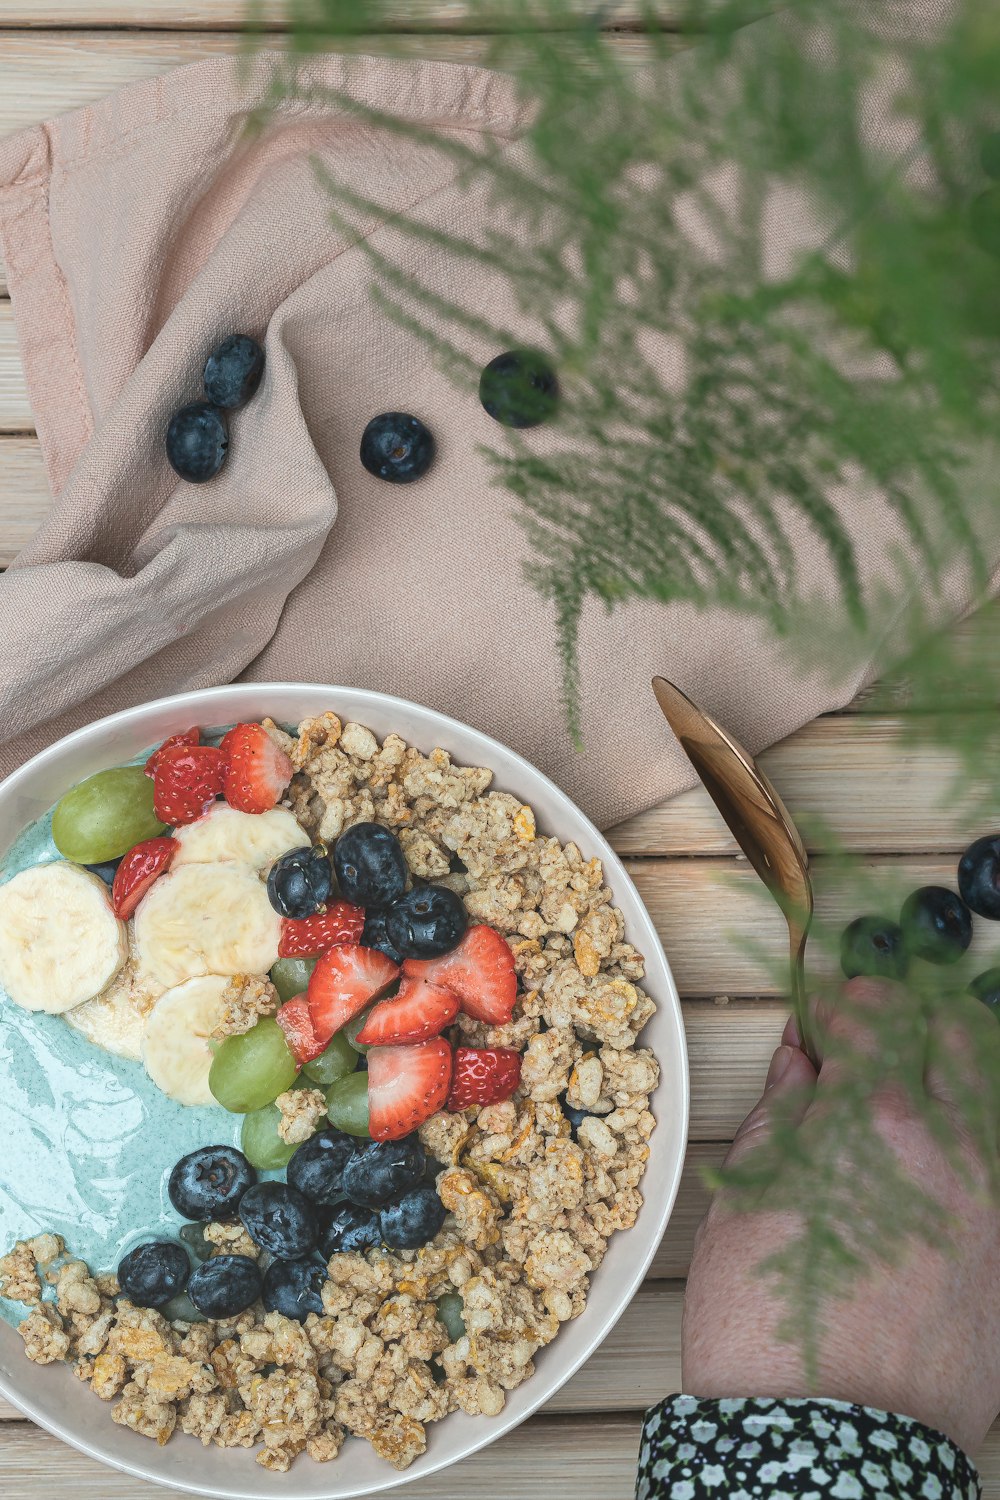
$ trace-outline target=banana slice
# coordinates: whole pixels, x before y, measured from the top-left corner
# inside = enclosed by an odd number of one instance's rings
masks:
[[[195,1106],[215,1103],[207,1082],[214,1054],[208,1043],[212,1032],[222,1019],[225,1008],[223,996],[230,982],[226,977],[209,975],[191,979],[167,991],[156,1004],[145,1023],[141,1047],[142,1060],[151,1079],[163,1092],[183,1104]]]
[[[290,811],[277,807],[260,814],[249,814],[217,802],[207,814],[194,823],[177,828],[173,836],[178,847],[171,865],[173,871],[185,864],[201,864],[233,861],[249,865],[258,870],[265,870],[285,852],[310,845],[311,840]]]
[[[163,991],[162,986],[155,986],[138,968],[129,923],[130,951],[125,964],[102,994],[76,1007],[65,1015],[66,1021],[92,1043],[114,1054],[137,1061],[141,1059],[141,1044],[145,1020]]]
[[[108,889],[97,876],[70,862],[55,862],[23,870],[0,888],[0,985],[14,1002],[28,1010],[63,1013],[102,993],[124,964],[127,954],[126,928],[112,912]]]
[[[264,974],[277,961],[281,919],[271,906],[264,885],[252,867],[234,863],[189,864],[172,870],[156,881],[137,909],[134,928],[139,967],[148,981],[169,988],[201,975]]]

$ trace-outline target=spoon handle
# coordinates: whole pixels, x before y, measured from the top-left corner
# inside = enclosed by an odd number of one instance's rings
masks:
[[[806,990],[805,975],[805,951],[809,928],[789,917],[791,999],[792,1009],[803,1050],[818,1071],[820,1064]]]

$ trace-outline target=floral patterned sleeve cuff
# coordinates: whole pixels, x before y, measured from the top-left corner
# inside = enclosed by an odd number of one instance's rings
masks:
[[[944,1435],[911,1418],[835,1400],[752,1398],[710,1400],[675,1394],[647,1411],[641,1442],[636,1500],[870,1500],[981,1500],[978,1474],[965,1454]]]

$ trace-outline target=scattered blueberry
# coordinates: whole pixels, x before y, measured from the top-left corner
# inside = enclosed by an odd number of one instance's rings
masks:
[[[325,1267],[312,1259],[282,1260],[274,1259],[264,1274],[262,1301],[267,1312],[275,1311],[286,1317],[304,1322],[309,1313],[324,1314],[321,1292],[326,1276]]]
[[[316,1222],[312,1207],[304,1195],[293,1186],[271,1181],[258,1184],[245,1193],[240,1204],[240,1219],[255,1243],[273,1255],[288,1259],[297,1259],[308,1254],[314,1247],[316,1240]]]
[[[170,1203],[187,1220],[214,1220],[235,1216],[243,1196],[257,1181],[256,1172],[242,1152],[232,1146],[216,1145],[196,1150],[183,1157],[171,1171],[167,1189]]]
[[[204,402],[195,402],[181,408],[171,417],[166,436],[166,449],[168,460],[179,477],[191,483],[203,483],[216,476],[225,462],[229,441],[225,417],[216,407]]]
[[[435,441],[429,429],[415,416],[399,412],[388,412],[374,417],[368,424],[361,439],[360,456],[364,468],[374,476],[393,483],[409,483],[423,476],[431,466],[435,455]]]
[[[589,1112],[570,1105],[565,1093],[559,1096],[559,1100],[564,1115],[570,1124],[572,1140],[576,1140],[578,1128],[588,1116]]]
[[[343,1191],[353,1203],[366,1208],[380,1208],[422,1181],[426,1160],[425,1152],[417,1136],[413,1134],[399,1139],[357,1144],[343,1169]]]
[[[399,840],[390,830],[374,822],[353,824],[338,839],[334,852],[334,867],[343,897],[349,903],[363,907],[388,907],[404,893],[407,875],[407,867]]]
[[[349,1202],[343,1202],[337,1205],[321,1209],[318,1248],[326,1260],[338,1253],[361,1251],[381,1245],[381,1232],[378,1214]]]
[[[222,1319],[234,1317],[248,1308],[261,1296],[262,1286],[260,1271],[255,1261],[244,1255],[220,1255],[213,1257],[198,1267],[191,1275],[187,1289],[189,1298],[199,1312],[209,1319]]]
[[[911,955],[935,964],[950,964],[957,961],[969,946],[972,938],[972,917],[966,904],[956,893],[939,886],[925,886],[913,892],[907,899],[902,909],[901,920],[907,950]]]
[[[842,934],[840,953],[843,972],[849,979],[861,975],[901,980],[907,972],[908,960],[901,926],[887,919],[875,916],[862,916],[851,922]]]
[[[479,392],[481,403],[489,415],[504,425],[515,428],[527,428],[541,424],[553,415],[558,405],[559,389],[555,372],[545,356],[534,350],[514,350],[497,355],[483,370],[480,380]]]
[[[96,875],[108,886],[112,886],[121,858],[109,862],[84,866],[87,870]]]
[[[972,979],[968,987],[968,992],[996,1013],[1000,1018],[1000,967],[993,967]]]
[[[325,845],[318,844],[293,850],[283,855],[272,865],[267,878],[267,891],[271,905],[282,917],[293,919],[304,919],[325,908],[333,892],[333,867]]]
[[[442,955],[458,945],[467,930],[468,917],[465,905],[461,898],[447,887],[423,883],[402,896],[386,913],[386,933],[391,943],[405,958],[428,959]]]
[[[345,1165],[355,1149],[356,1139],[342,1131],[331,1128],[316,1134],[297,1148],[288,1163],[286,1174],[288,1184],[307,1199],[316,1204],[331,1204],[343,1195],[342,1179]]]
[[[255,340],[245,335],[236,334],[227,338],[209,356],[204,369],[204,390],[208,401],[222,409],[233,410],[245,405],[255,393],[262,377],[265,360],[264,350]]]
[[[122,1293],[137,1306],[161,1307],[184,1289],[190,1276],[190,1262],[186,1250],[178,1241],[160,1240],[141,1244],[127,1254],[118,1265],[117,1276]]]
[[[966,904],[973,912],[992,920],[1000,920],[1000,835],[991,835],[979,839],[971,844],[961,857],[958,868],[958,884],[961,895]]]
[[[367,913],[361,940],[362,945],[385,953],[394,963],[402,962],[402,955],[393,945],[388,937],[386,924],[387,914],[384,910],[371,909]]]
[[[446,1211],[434,1187],[422,1185],[408,1192],[396,1202],[382,1209],[379,1217],[382,1240],[387,1247],[394,1249],[411,1249],[420,1247],[434,1238],[444,1223]]]

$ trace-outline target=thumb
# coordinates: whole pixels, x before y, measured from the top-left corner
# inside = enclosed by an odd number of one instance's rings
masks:
[[[800,1123],[813,1099],[817,1080],[817,1073],[812,1063],[800,1047],[783,1041],[772,1055],[761,1098],[744,1120],[736,1134],[724,1165],[731,1166],[743,1160],[769,1133],[775,1118],[779,1113],[785,1123],[796,1124]]]

